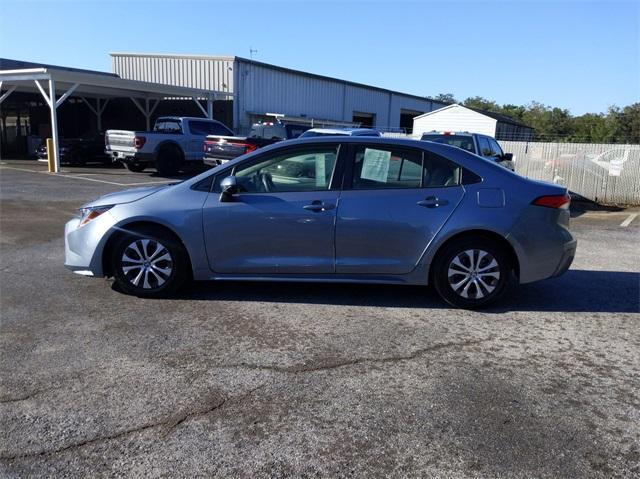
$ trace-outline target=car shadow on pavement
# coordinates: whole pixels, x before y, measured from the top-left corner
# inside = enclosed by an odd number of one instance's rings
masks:
[[[362,284],[263,282],[211,282],[195,282],[174,298],[183,300],[268,302],[408,308],[448,308],[432,287]],[[497,306],[482,311],[488,313],[501,313],[513,311],[602,312],[640,312],[640,273],[611,271],[571,270],[559,277],[514,288]]]

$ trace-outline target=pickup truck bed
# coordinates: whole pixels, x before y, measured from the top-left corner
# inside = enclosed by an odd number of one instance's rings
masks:
[[[105,153],[111,157],[113,161],[121,161],[130,171],[141,171],[150,166],[155,166],[160,175],[174,175],[189,163],[202,163],[202,150],[205,137],[209,134],[233,135],[232,131],[218,121],[204,118],[178,117],[161,117],[156,120],[153,132],[143,131],[109,130],[105,136]]]

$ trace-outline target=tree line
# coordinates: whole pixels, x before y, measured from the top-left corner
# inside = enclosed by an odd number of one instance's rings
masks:
[[[440,101],[448,103],[457,103],[467,107],[485,110],[504,115],[533,128],[535,132],[535,139],[541,141],[575,142],[594,143],[640,143],[640,103],[636,103],[623,107],[613,106],[608,109],[607,113],[588,113],[578,116],[574,116],[566,109],[548,106],[534,101],[526,105],[499,104],[494,101],[478,96],[468,98],[460,103],[451,93],[437,95],[434,99]]]

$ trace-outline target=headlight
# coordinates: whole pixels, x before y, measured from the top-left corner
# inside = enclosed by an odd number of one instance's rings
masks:
[[[79,226],[82,226],[101,215],[113,207],[115,205],[108,205],[106,206],[88,207],[80,209],[81,216],[81,220]]]

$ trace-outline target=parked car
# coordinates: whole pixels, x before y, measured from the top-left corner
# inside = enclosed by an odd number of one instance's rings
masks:
[[[380,137],[381,133],[375,129],[365,128],[312,128],[300,135],[300,138],[306,138],[326,136],[365,136]]]
[[[142,188],[108,194],[81,207],[81,215],[65,224],[65,267],[86,276],[113,276],[120,291],[143,297],[159,297],[172,294],[188,280],[269,280],[411,284],[432,284],[445,301],[464,308],[483,307],[501,298],[512,283],[528,283],[563,274],[571,265],[577,245],[568,228],[570,198],[565,187],[524,178],[462,149],[425,141],[346,136],[303,139],[282,142],[256,151],[177,184]]]
[[[160,117],[156,121],[153,131],[149,132],[143,131],[108,130],[105,139],[106,153],[112,157],[114,161],[120,161],[131,171],[139,172],[148,167],[155,165],[158,172],[163,175],[175,175],[182,168],[188,164],[202,164],[202,147],[205,137],[210,134],[233,136],[233,132],[223,124],[215,120],[203,118],[179,117]]]
[[[98,135],[81,138],[61,138],[59,141],[59,150],[60,162],[74,166],[83,165],[89,162],[93,162],[110,163],[110,159],[104,152],[104,135]],[[48,158],[46,143],[42,143],[36,150],[36,155],[38,159],[47,160]]]
[[[224,136],[208,135],[204,142],[204,161],[209,164],[218,165],[259,148],[287,139],[295,139],[311,127],[303,125],[293,124],[289,124],[281,122],[260,122],[253,124],[249,135],[245,137],[239,136]]]
[[[422,135],[421,140],[441,143],[457,147],[491,160],[514,172],[515,167],[512,153],[504,153],[497,141],[491,136],[481,134],[465,132],[450,132],[446,131],[440,132],[432,131]]]

